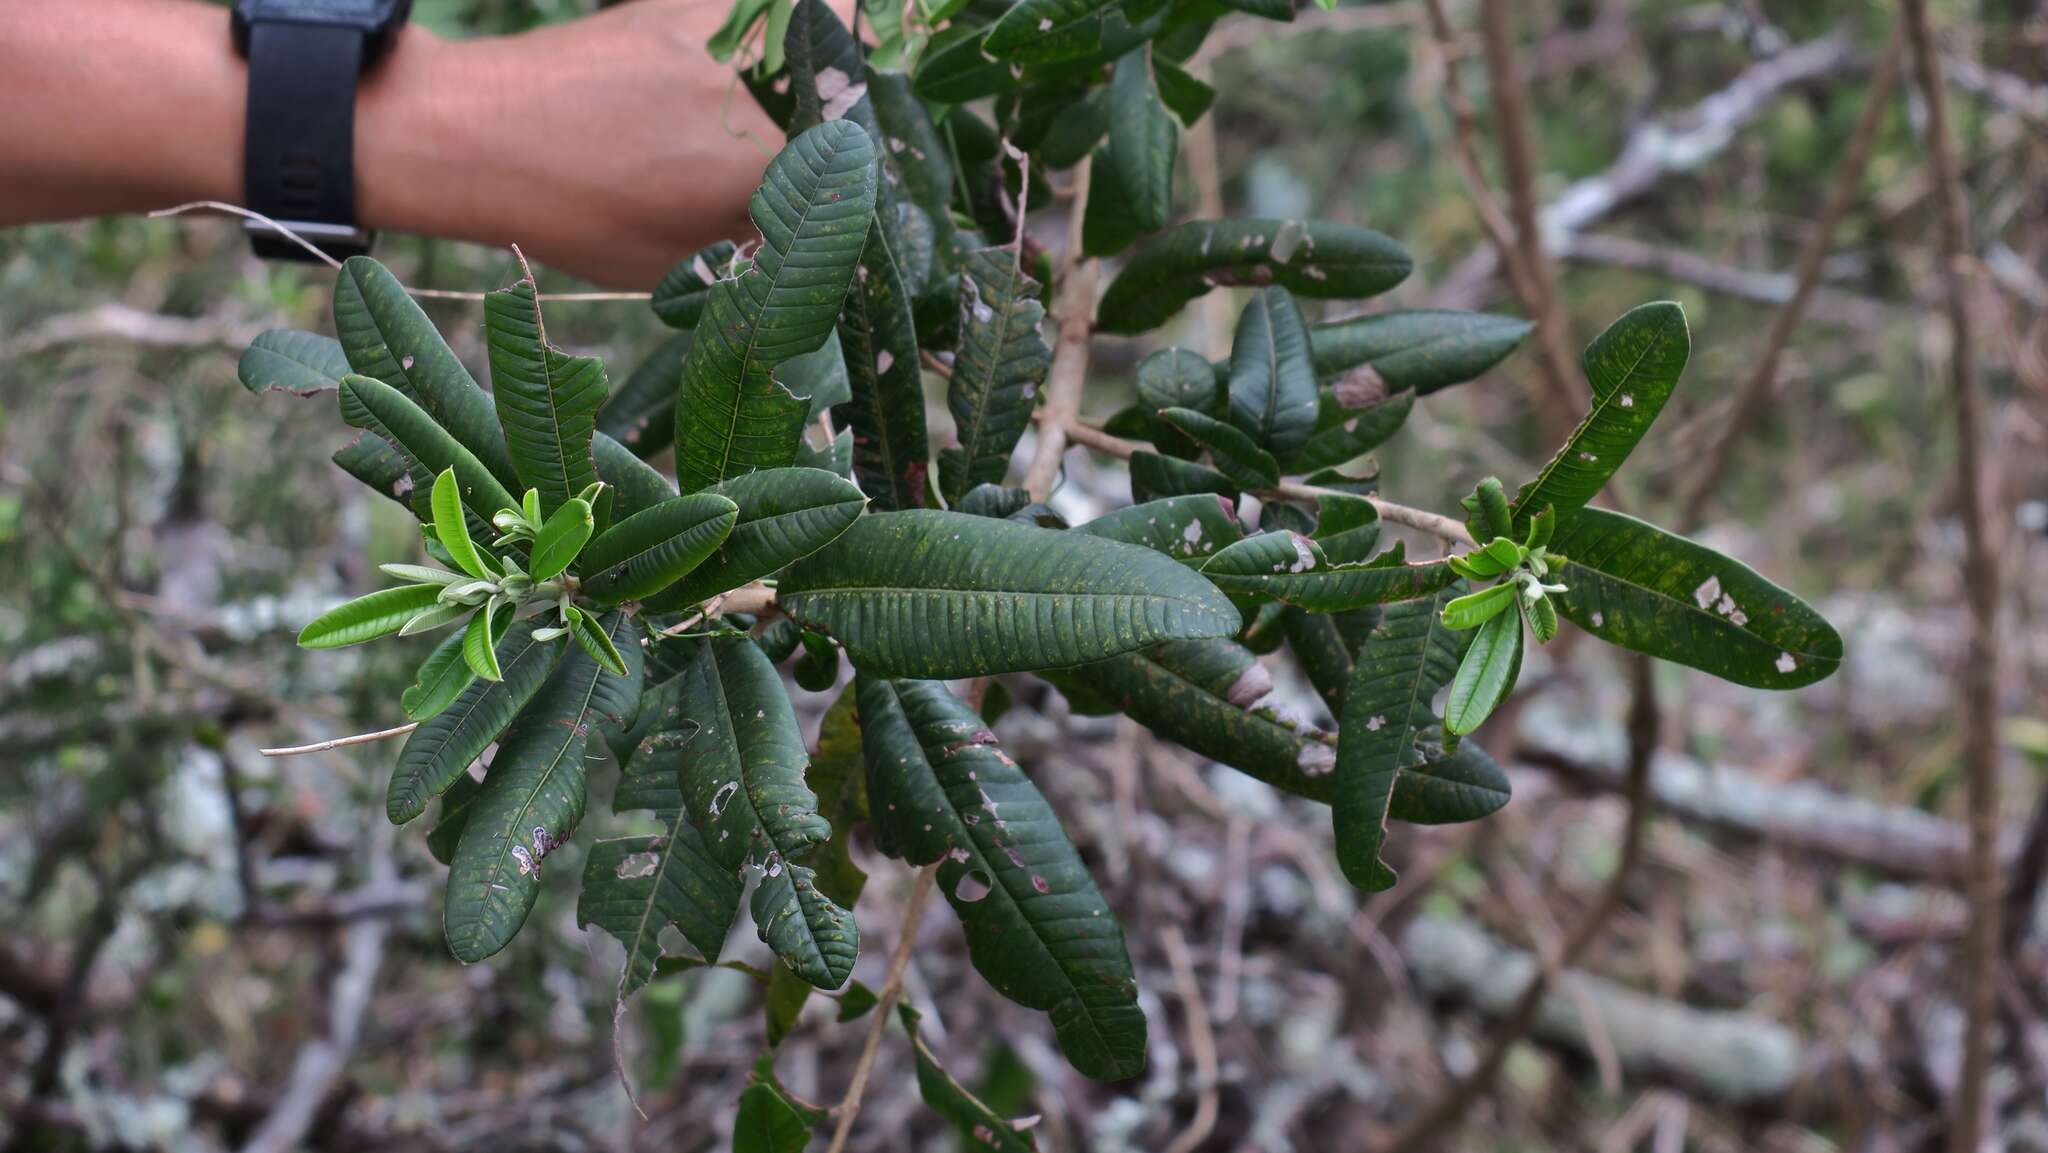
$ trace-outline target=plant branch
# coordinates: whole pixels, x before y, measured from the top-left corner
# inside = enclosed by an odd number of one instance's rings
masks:
[[[1367,498],[1374,505],[1384,520],[1430,534],[1450,543],[1470,545],[1475,544],[1464,524],[1454,518],[1386,500],[1369,494]],[[1145,447],[1076,420],[1066,426],[1064,439],[1126,460]],[[1255,494],[1309,500],[1331,495],[1350,496],[1354,495],[1323,487],[1283,480],[1272,489],[1254,490]],[[1052,420],[1050,410],[1041,410],[1035,414],[1042,426]]]
[[[340,737],[303,745],[260,749],[261,756],[273,758],[302,755],[322,752],[340,748],[377,742],[406,735],[418,728],[418,722],[411,722],[401,725],[376,731]]]
[[[1082,228],[1090,192],[1091,162],[1085,158],[1075,169],[1066,252],[1053,314],[1058,331],[1045,391],[1045,403],[1039,410],[1039,439],[1023,485],[1035,501],[1047,500],[1060,471],[1071,425],[1075,425],[1089,361],[1099,262],[1082,254]]]
[[[1902,29],[1897,21],[1870,85],[1863,107],[1815,223],[1799,255],[1792,294],[1774,317],[1762,350],[1737,391],[1727,420],[1706,448],[1699,467],[1680,502],[1677,530],[1684,533],[1698,527],[1707,503],[1724,478],[1736,442],[1756,416],[1776,380],[1777,365],[1793,333],[1803,319],[1837,229],[1858,191],[1878,132],[1882,124],[1898,70]]]
[[[1569,344],[1568,323],[1541,230],[1536,149],[1513,25],[1514,5],[1507,0],[1483,0],[1481,25],[1503,170],[1521,273],[1519,294],[1523,306],[1538,323],[1538,362],[1550,401],[1540,412],[1555,440],[1568,435],[1582,411]]]
[[[1187,1128],[1180,1132],[1167,1148],[1166,1153],[1195,1153],[1213,1132],[1219,1112],[1218,1057],[1208,1008],[1200,989],[1185,938],[1178,924],[1168,923],[1160,935],[1183,1004],[1195,1067],[1195,1083],[1198,1094],[1195,1114]]]
[[[1624,792],[1626,808],[1624,839],[1613,875],[1555,954],[1541,956],[1541,965],[1511,1009],[1490,1031],[1487,1051],[1466,1078],[1450,1087],[1381,1147],[1391,1153],[1419,1153],[1455,1136],[1477,1100],[1489,1091],[1503,1069],[1510,1050],[1532,1029],[1546,995],[1558,976],[1576,965],[1622,904],[1628,884],[1642,857],[1650,799],[1650,769],[1661,723],[1650,658],[1634,654],[1630,660],[1632,700],[1628,722],[1629,761]]]
[[[939,862],[934,862],[919,871],[905,909],[902,929],[874,1010],[870,1026],[848,1088],[839,1105],[834,1108],[837,1124],[826,1153],[843,1153],[866,1090],[882,1037],[901,993],[917,931],[935,884]]]
[[[1998,590],[1998,561],[1984,479],[1984,401],[1977,375],[1969,299],[1972,288],[1967,203],[1957,164],[1942,75],[1925,0],[1902,0],[1902,18],[1926,112],[1926,145],[1933,184],[1949,332],[1950,371],[1957,418],[1957,481],[1965,541],[1964,580],[1971,621],[1968,648],[1958,686],[1964,729],[1964,764],[1970,839],[1968,863],[1969,928],[1965,951],[1966,1024],[1948,1147],[1956,1153],[1975,1153],[1985,1129],[1998,956],[2000,900],[1997,840]]]

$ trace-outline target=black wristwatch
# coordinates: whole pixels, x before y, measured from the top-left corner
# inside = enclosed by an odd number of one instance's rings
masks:
[[[412,0],[237,0],[231,21],[235,47],[249,62],[244,182],[246,207],[280,222],[338,259],[367,252],[373,236],[356,223],[353,161],[353,126],[357,84],[362,73],[389,50],[411,9]],[[247,226],[256,253],[267,258],[313,260],[302,247],[253,220]]]

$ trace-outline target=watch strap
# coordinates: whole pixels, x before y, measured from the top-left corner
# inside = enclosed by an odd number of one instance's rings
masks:
[[[365,34],[359,29],[301,23],[258,21],[248,27],[248,89],[244,179],[247,207],[284,225],[338,259],[367,252],[371,236],[356,226],[353,160],[353,127],[357,86],[364,58]],[[269,258],[308,259],[304,248],[253,220],[248,229],[257,254]]]

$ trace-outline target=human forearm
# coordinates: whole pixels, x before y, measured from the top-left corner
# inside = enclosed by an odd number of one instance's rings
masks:
[[[362,223],[376,228],[522,246],[536,258],[608,283],[648,288],[667,265],[699,244],[744,230],[744,200],[759,176],[765,155],[734,130],[773,145],[776,133],[743,94],[724,111],[731,73],[711,62],[701,46],[724,13],[723,0],[642,0],[580,21],[514,37],[449,43],[412,28],[363,81],[356,113],[357,204]],[[187,0],[12,0],[0,3],[0,105],[13,113],[0,119],[0,225],[150,209],[193,198],[240,202],[246,70],[230,45],[225,10]]]

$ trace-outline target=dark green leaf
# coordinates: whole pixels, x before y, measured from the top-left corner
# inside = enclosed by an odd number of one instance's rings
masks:
[[[1317,430],[1298,454],[1289,461],[1291,467],[1305,471],[1314,471],[1346,464],[1383,443],[1403,425],[1412,410],[1416,394],[1412,391],[1403,391],[1385,400],[1360,409],[1347,409],[1331,394],[1326,392],[1321,397]]]
[[[600,432],[594,437],[593,452],[599,475],[613,495],[612,522],[645,510],[677,496],[673,484],[657,470],[612,437]]]
[[[796,462],[797,466],[825,471],[844,479],[852,480],[852,466],[853,443],[851,430],[842,429],[837,432],[831,446],[821,449],[812,448],[808,443],[800,445]]]
[[[644,707],[660,710],[642,721],[651,736],[639,742],[625,759],[613,806],[614,811],[651,810],[666,828],[664,834],[597,841],[589,851],[577,913],[579,925],[596,924],[617,938],[627,951],[616,997],[623,1001],[649,980],[664,951],[659,937],[672,924],[706,961],[716,961],[737,912],[743,886],[737,873],[711,859],[695,826],[682,818],[681,746],[652,737],[654,732],[688,732],[688,720],[680,715],[679,693],[673,688],[650,696]]]
[[[1826,678],[1839,667],[1843,652],[1840,634],[1811,606],[1741,563],[1691,541],[1619,513],[1588,506],[1566,520],[1549,546],[1570,559],[1550,577],[1569,591],[1551,595],[1560,614],[1606,642],[1692,667],[1749,687],[1779,690],[1798,688]]]
[[[1101,50],[1104,42],[1104,15],[1118,0],[1022,0],[1010,8],[990,29],[981,49],[990,57],[1016,63],[1038,63],[1086,57]]]
[[[338,276],[333,299],[333,313],[340,344],[354,372],[382,382],[402,393],[484,466],[502,487],[516,487],[519,480],[489,397],[461,363],[408,292],[381,264],[365,256],[348,258]],[[432,463],[435,472],[447,464]]]
[[[1440,561],[1406,564],[1401,543],[1369,560],[1344,564],[1332,563],[1317,541],[1297,534],[1276,532],[1249,537],[1220,551],[1201,567],[1202,575],[1233,595],[1272,600],[1317,612],[1332,613],[1351,611],[1370,605],[1424,598],[1458,579],[1447,563]]]
[[[684,608],[776,572],[829,543],[859,517],[867,501],[855,484],[814,467],[760,470],[728,480],[704,492],[731,500],[737,508],[736,522],[714,552],[676,584],[649,601],[650,611],[668,611]]]
[[[1207,111],[1216,95],[1213,87],[1186,71],[1156,50],[1153,55],[1154,76],[1160,98],[1184,126],[1193,127]]]
[[[1106,1081],[1136,1076],[1145,1065],[1145,1020],[1136,1002],[1136,982],[1120,927],[1044,798],[971,709],[934,681],[890,681],[864,675],[857,681],[871,807],[879,848],[919,865],[940,862],[937,882],[963,923],[975,967],[1000,992],[1024,1005],[1050,1013],[1063,1053],[1082,1074]]]
[[[924,99],[944,104],[960,104],[997,94],[1014,86],[1015,80],[1007,64],[991,59],[983,54],[983,34],[976,33],[930,51],[921,62],[914,84],[916,93]]]
[[[379,436],[358,433],[357,438],[337,451],[332,458],[335,464],[382,496],[418,513],[419,507],[414,501],[416,490],[410,473],[407,458]]]
[[[652,307],[657,316],[670,327],[689,331],[694,329],[708,299],[711,287],[720,277],[733,274],[731,268],[737,249],[731,241],[721,240],[706,246],[672,267],[664,276],[652,294]]]
[[[1229,410],[1230,422],[1275,456],[1285,460],[1303,447],[1315,430],[1318,418],[1318,392],[1310,356],[1306,327],[1289,291],[1277,286],[1257,290],[1244,309],[1237,326],[1230,359]]]
[[[500,742],[477,798],[470,808],[449,872],[444,918],[446,939],[456,957],[467,964],[499,952],[521,928],[538,894],[543,860],[568,840],[584,811],[587,785],[584,759],[590,730],[600,723],[627,724],[638,706],[642,677],[638,626],[629,615],[614,612],[600,624],[629,662],[626,676],[613,675],[586,653],[576,653],[558,667]]]
[[[733,1153],[801,1153],[809,1144],[811,1135],[810,1126],[787,1098],[766,1082],[756,1080],[742,1093],[734,1129]]]
[[[1517,318],[1480,313],[1440,310],[1391,311],[1315,326],[1309,332],[1317,377],[1326,381],[1364,370],[1371,372],[1389,394],[1411,389],[1418,395],[1427,395],[1443,388],[1477,378],[1511,353],[1534,327],[1533,323]]]
[[[238,361],[238,375],[243,386],[253,393],[280,391],[304,397],[334,390],[351,368],[338,341],[314,333],[284,329],[273,329],[258,335]]]
[[[1356,656],[1353,678],[1346,690],[1337,756],[1333,817],[1339,863],[1347,877],[1360,888],[1375,891],[1392,887],[1397,876],[1380,858],[1390,806],[1401,768],[1434,759],[1420,739],[1435,739],[1438,727],[1431,703],[1436,693],[1451,681],[1472,633],[1450,630],[1441,623],[1440,609],[1460,587],[1455,585],[1431,598],[1404,602],[1386,607],[1380,624]]]
[[[1210,451],[1219,470],[1235,484],[1248,488],[1271,488],[1279,483],[1280,468],[1272,453],[1268,452],[1236,426],[1190,409],[1170,408],[1159,412],[1159,418]]]
[[[948,406],[957,428],[959,447],[942,450],[939,456],[941,488],[948,502],[956,502],[978,483],[1000,483],[1007,473],[1010,457],[1029,421],[1035,394],[1050,367],[1050,352],[1039,329],[1045,312],[1039,297],[1040,285],[1021,270],[1018,249],[983,248],[970,254],[960,275],[960,345],[948,387]]]
[[[1112,142],[1106,141],[1095,149],[1090,166],[1091,187],[1101,186],[1103,195],[1090,195],[1085,207],[1082,238],[1084,256],[1106,257],[1118,254],[1137,240],[1145,231],[1128,196],[1118,187],[1115,175],[1119,170]]]
[[[1168,408],[1186,408],[1208,413],[1221,411],[1217,404],[1221,394],[1215,372],[1210,362],[1193,351],[1182,348],[1167,348],[1154,351],[1141,362],[1137,371],[1137,390],[1142,404],[1155,411]]]
[[[598,412],[596,426],[599,433],[614,437],[643,458],[671,445],[674,433],[674,409],[682,368],[694,337],[687,331],[668,338],[647,355],[622,384],[615,389]]]
[[[404,824],[422,815],[428,802],[446,790],[507,728],[543,684],[564,648],[560,642],[535,642],[532,637],[538,622],[532,619],[514,622],[499,642],[496,653],[503,680],[473,682],[449,708],[421,724],[406,741],[387,792],[387,814],[394,824]]]
[[[973,676],[1072,665],[1168,640],[1232,634],[1240,623],[1235,607],[1201,576],[1146,548],[1079,536],[1054,539],[1043,529],[956,513],[919,510],[865,516],[829,546],[790,569],[780,586],[779,605],[786,614],[839,640],[859,669],[879,674],[937,678]]]
[[[749,209],[763,239],[749,268],[737,278],[713,285],[684,368],[676,418],[677,469],[685,491],[694,491],[744,472],[792,463],[800,437],[808,399],[794,396],[770,375],[782,362],[818,348],[836,322],[866,239],[876,195],[874,149],[865,131],[855,124],[835,120],[813,127],[791,141],[771,163]]]
[[[1134,501],[1145,502],[1168,497],[1205,493],[1234,497],[1239,490],[1237,485],[1222,473],[1203,465],[1156,453],[1139,450],[1128,460]]]
[[[1368,229],[1322,221],[1237,219],[1187,222],[1147,241],[1131,258],[1109,288],[1098,306],[1098,330],[1129,336],[1158,327],[1191,301],[1215,286],[1277,284],[1308,298],[1356,298],[1376,295],[1403,281],[1413,266],[1409,255],[1394,240]]]
[[[604,604],[651,597],[691,572],[724,541],[737,520],[737,504],[723,496],[702,492],[671,499],[619,521],[585,548],[581,563],[584,593]]]
[[[1107,132],[1109,124],[1109,90],[1096,87],[1066,106],[1052,122],[1034,154],[1036,160],[1054,169],[1065,169],[1077,164],[1091,153]]]
[[[899,1016],[911,1039],[920,1094],[927,1107],[954,1124],[960,1133],[964,1144],[978,1153],[1035,1153],[1037,1146],[1030,1132],[997,1114],[944,1070],[923,1040],[918,1028],[919,1015],[908,1004],[899,1005]]]
[[[853,434],[855,474],[865,492],[882,508],[918,508],[925,503],[929,450],[926,435],[923,386],[911,296],[903,282],[889,228],[879,221],[870,233],[857,278],[840,315],[839,333],[853,398],[845,413]]]
[[[1243,527],[1230,500],[1213,495],[1198,494],[1156,500],[1116,510],[1077,527],[1074,532],[1146,546],[1199,568],[1211,555],[1243,538]]]
[[[681,715],[700,726],[682,747],[681,774],[687,811],[715,860],[734,873],[751,864],[761,871],[751,906],[763,938],[801,977],[822,989],[844,984],[859,950],[853,917],[819,890],[813,870],[801,864],[832,832],[803,776],[807,759],[797,720],[777,674],[758,647],[742,636],[693,640],[679,693]]]
[[[414,493],[429,493],[439,472],[453,468],[460,486],[463,505],[471,516],[470,530],[480,534],[491,530],[491,519],[501,508],[516,507],[518,502],[483,463],[438,424],[433,417],[394,388],[370,377],[351,375],[344,378],[339,388],[340,411],[346,423],[383,439],[405,458]]]
[[[1677,384],[1689,357],[1689,335],[1683,311],[1676,303],[1660,302],[1639,306],[1620,318],[1587,347],[1583,364],[1593,390],[1593,408],[1535,480],[1522,487],[1512,504],[1513,530],[1507,535],[1520,539],[1528,530],[1530,518],[1549,505],[1566,521],[1606,484],[1650,427]]]
[[[475,801],[482,791],[482,780],[465,772],[442,795],[438,818],[426,839],[431,854],[437,862],[445,866],[451,863]]]
[[[1109,131],[1114,170],[1115,189],[1128,200],[1130,214],[1141,231],[1152,232],[1164,227],[1172,210],[1172,176],[1177,157],[1178,130],[1159,95],[1151,72],[1151,46],[1141,45],[1119,59],[1112,80]]]
[[[539,489],[543,514],[547,514],[597,481],[591,446],[597,415],[609,391],[604,368],[597,358],[568,356],[548,343],[533,283],[528,279],[485,296],[485,331],[498,417],[523,487]]]

